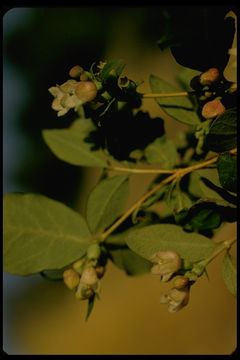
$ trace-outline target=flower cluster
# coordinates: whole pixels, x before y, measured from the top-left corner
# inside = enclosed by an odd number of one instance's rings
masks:
[[[153,274],[160,275],[160,280],[167,283],[174,273],[178,271],[181,267],[181,259],[177,253],[172,251],[160,251],[153,255],[151,259],[152,262],[156,264],[152,266],[151,273]]]
[[[160,275],[160,281],[166,282],[170,280],[173,276],[176,273],[180,270],[182,265],[182,261],[180,257],[176,252],[172,251],[160,251],[155,253],[151,259],[154,264],[151,270],[152,274]],[[189,298],[190,282],[188,278],[184,276],[177,276],[174,280],[174,287],[169,291],[161,296],[160,302],[168,304],[168,311],[173,313],[178,311],[188,304]]]
[[[105,270],[105,266],[100,261],[101,250],[98,244],[92,244],[89,248],[85,257],[84,257],[72,264],[71,268],[65,270],[63,274],[63,279],[66,286],[71,290],[75,290],[75,294],[76,298],[80,300],[84,300],[89,299],[95,295],[99,295],[100,290],[101,288],[100,284],[100,280],[104,274]]]
[[[186,277],[182,276],[178,278],[177,278],[174,283],[174,287],[168,292],[167,293],[162,295],[160,299],[160,302],[164,304],[166,303],[168,306],[168,311],[172,313],[174,313],[180,310],[185,306],[188,304],[189,300],[190,288],[189,281]]]
[[[52,106],[53,110],[57,111],[57,116],[62,116],[66,114],[72,107],[76,112],[80,106],[95,99],[97,95],[97,88],[95,83],[89,79],[88,74],[81,67],[77,65],[70,69],[69,75],[75,78],[79,78],[79,81],[72,79],[68,80],[61,85],[57,85],[48,89],[50,93],[54,96],[54,101],[53,99]]]

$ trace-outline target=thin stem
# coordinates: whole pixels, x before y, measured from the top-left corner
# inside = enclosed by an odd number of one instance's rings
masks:
[[[180,177],[196,170],[207,167],[212,164],[216,162],[219,156],[220,155],[217,155],[207,160],[191,166],[184,168],[182,168],[178,169],[177,173]],[[237,148],[235,148],[231,150],[228,152],[231,154],[236,154],[237,152]]]
[[[192,93],[190,92],[178,92],[174,93],[147,93],[141,94],[142,96],[142,98],[154,98],[171,97],[175,97],[190,96],[188,95]]]
[[[172,174],[157,185],[149,191],[144,195],[126,211],[114,224],[101,235],[101,242],[105,240],[112,232],[116,230],[116,228],[124,222],[126,218],[131,215],[134,211],[136,209],[141,206],[141,205],[144,201],[158,190],[164,185],[172,181],[176,176],[176,174]]]
[[[141,206],[144,201],[160,189],[160,188],[176,179],[180,178],[189,173],[195,170],[203,168],[210,165],[211,164],[215,163],[217,160],[219,155],[217,155],[212,158],[197,164],[184,168],[176,169],[176,171],[172,174],[163,180],[145,194],[135,203],[108,229],[102,233],[100,237],[100,241],[102,242],[124,222],[126,218],[132,214],[135,210],[136,209]],[[231,150],[230,149],[229,153],[234,154],[238,153],[236,148]]]
[[[234,242],[236,242],[237,238],[235,237],[236,238],[231,238],[233,239],[223,241],[212,255],[205,260],[205,264],[207,265],[208,264],[214,259],[222,252],[226,250],[230,249]]]
[[[172,170],[154,169],[141,169],[122,167],[114,166],[110,166],[106,169],[110,170],[122,172],[134,173],[139,174],[171,174],[176,172],[177,171],[176,169]]]

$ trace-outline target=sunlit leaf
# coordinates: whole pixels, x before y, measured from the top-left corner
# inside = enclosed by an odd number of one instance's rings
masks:
[[[227,252],[224,257],[222,264],[221,271],[222,269],[222,276],[225,284],[230,293],[236,296],[237,288],[237,279],[236,266],[235,259]]]
[[[3,250],[4,254],[4,271],[14,274],[25,275],[38,272],[49,269],[60,269],[75,260],[84,255],[90,242],[90,234],[85,220],[77,213],[63,204],[41,195],[31,194],[7,194],[4,198],[3,218],[4,228]]]
[[[199,234],[185,232],[180,226],[169,224],[158,224],[144,227],[144,228],[133,231],[127,233],[125,240],[129,247],[138,254],[149,260],[150,260],[154,253],[161,251],[166,251],[171,250],[176,252],[183,258],[192,262],[200,260],[210,255],[216,246],[211,240]]]
[[[196,125],[200,123],[200,120],[196,113],[190,100],[187,96],[178,96],[176,97],[163,97],[155,98],[157,102],[166,113],[182,123],[190,125]],[[174,87],[167,82],[154,75],[150,75],[149,80],[151,89],[153,93],[175,93],[180,91]]]
[[[59,129],[43,130],[42,134],[45,141],[55,155],[62,160],[67,162],[73,165],[83,166],[104,167],[106,166],[106,161],[103,154],[100,150],[95,151],[91,150],[91,144],[86,142],[85,139],[89,134],[89,133],[95,129],[95,127],[90,119],[80,119],[75,122],[73,126],[67,129]]]

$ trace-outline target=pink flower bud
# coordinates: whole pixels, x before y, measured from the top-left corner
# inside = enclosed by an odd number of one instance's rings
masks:
[[[77,78],[81,76],[80,75],[84,72],[84,70],[81,66],[77,65],[75,65],[75,66],[71,68],[69,72],[69,76],[73,78]]]
[[[215,99],[215,100],[210,101],[205,104],[202,109],[202,116],[206,119],[211,119],[224,113],[225,109],[224,105],[223,105],[219,99]]]
[[[90,102],[90,101],[94,100],[97,94],[97,88],[94,82],[90,81],[81,81],[77,86],[75,92],[76,96],[82,101],[82,103]]]
[[[200,84],[204,86],[210,85],[217,81],[219,78],[220,74],[218,69],[216,68],[210,68],[209,70],[205,72],[200,75]]]
[[[179,290],[185,288],[189,283],[189,279],[187,277],[183,276],[179,276],[175,278],[174,281],[174,288],[178,289]]]

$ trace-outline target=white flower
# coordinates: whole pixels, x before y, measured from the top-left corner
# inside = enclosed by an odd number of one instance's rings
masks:
[[[85,268],[80,279],[80,283],[79,284],[76,292],[75,295],[77,299],[82,300],[88,299],[94,295],[94,293],[98,294],[100,290],[100,283],[95,268],[91,267],[86,267],[88,268]]]
[[[159,251],[152,257],[151,261],[156,264],[152,267],[151,272],[153,274],[160,275],[160,280],[164,282],[167,282],[175,272],[177,272],[181,267],[181,259],[177,253],[172,251]]]
[[[58,116],[62,116],[66,114],[71,108],[75,108],[76,112],[80,105],[82,105],[82,101],[75,95],[76,86],[80,83],[74,80],[68,80],[68,81],[59,86],[60,85],[56,85],[56,87],[52,87],[48,89],[50,93],[54,96],[54,99],[52,103],[52,108],[56,111]]]
[[[173,288],[167,293],[162,295],[160,299],[160,302],[163,303],[167,303],[168,305],[168,311],[172,313],[176,312],[180,310],[189,303],[189,287],[187,286],[182,289],[179,289]]]
[[[55,97],[52,103],[52,108],[56,111],[58,116],[64,116],[72,107],[76,112],[79,107],[83,104],[94,100],[97,94],[97,88],[94,82],[90,81],[83,81],[69,80],[61,85],[57,85],[48,89],[50,93]]]

